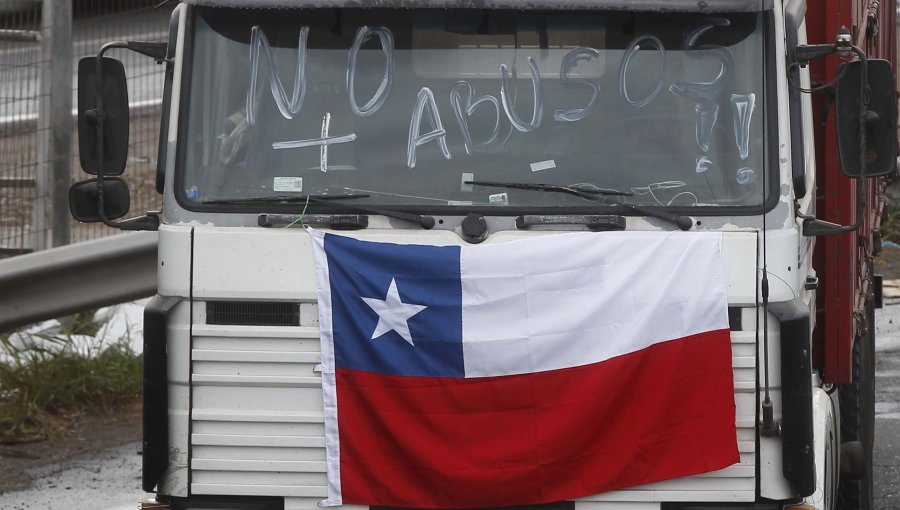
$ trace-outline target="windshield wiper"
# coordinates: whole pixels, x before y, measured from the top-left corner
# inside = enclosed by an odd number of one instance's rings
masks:
[[[466,184],[494,187],[565,193],[600,202],[609,205],[617,205],[645,216],[652,217],[668,221],[684,231],[691,229],[693,225],[693,219],[688,216],[679,215],[652,208],[635,205],[630,203],[607,200],[604,196],[633,196],[634,193],[608,189],[575,185],[566,186],[562,185],[509,182],[485,181],[465,181]]]
[[[653,217],[667,221],[675,225],[681,230],[686,231],[691,229],[693,225],[693,219],[689,216],[675,214],[653,208],[645,207],[632,204],[625,202],[615,204],[648,217]]]
[[[312,194],[310,195],[275,195],[255,197],[226,198],[220,199],[205,199],[200,202],[204,204],[226,204],[230,203],[243,204],[274,203],[282,203],[289,204],[311,202],[309,203],[326,202],[336,200],[366,198],[371,195],[365,194],[346,194],[340,195]]]
[[[511,182],[493,181],[464,181],[464,184],[491,187],[497,187],[535,191],[557,192],[570,194],[584,198],[595,199],[599,196],[633,196],[633,192],[622,191],[592,187],[572,186],[538,183]]]
[[[602,231],[625,230],[626,226],[626,221],[624,216],[616,215],[521,215],[516,218],[515,223],[517,228],[524,229],[534,226],[561,225],[584,225],[589,229],[595,231]]]
[[[243,204],[266,203],[287,204],[324,203],[348,210],[365,213],[379,215],[415,223],[426,229],[434,228],[435,222],[433,217],[370,206],[346,204],[335,202],[336,200],[366,198],[370,194],[356,194],[328,195],[322,194],[320,195],[279,195],[259,197],[228,199],[203,200],[203,204],[215,204],[232,203]]]

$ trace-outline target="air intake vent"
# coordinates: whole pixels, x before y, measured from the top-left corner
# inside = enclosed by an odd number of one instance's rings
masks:
[[[207,324],[221,325],[270,326],[299,326],[300,317],[299,312],[300,303],[294,302],[250,302],[228,301],[209,301],[207,305]]]

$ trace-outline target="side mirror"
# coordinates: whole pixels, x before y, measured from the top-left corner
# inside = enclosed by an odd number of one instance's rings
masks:
[[[70,212],[76,220],[87,223],[103,221],[99,211],[99,201],[98,182],[95,178],[74,183],[69,190],[69,200]],[[103,210],[107,220],[113,220],[123,217],[128,211],[130,207],[130,197],[127,184],[120,178],[103,178]]]
[[[856,178],[860,176],[860,160],[859,121],[863,95],[868,92],[869,98],[866,115],[866,160],[865,177],[874,177],[888,175],[894,171],[897,157],[897,107],[892,69],[889,60],[869,59],[867,65],[868,91],[860,91],[860,81],[862,70],[862,61],[845,62],[841,65],[838,72],[839,77],[836,94],[836,118],[838,149],[842,171],[847,177]]]
[[[78,127],[80,159],[83,170],[89,174],[96,175],[102,171],[103,175],[122,175],[126,165],[129,133],[129,119],[127,87],[124,66],[120,61],[106,57],[101,57],[99,67],[97,57],[84,57],[78,63]]]

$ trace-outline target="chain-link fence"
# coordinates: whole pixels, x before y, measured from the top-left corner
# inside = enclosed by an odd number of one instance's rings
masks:
[[[46,57],[42,47],[41,0],[0,0],[0,257],[28,252],[46,245],[51,224],[46,219],[48,207],[67,208],[65,200],[52,202],[49,189],[38,177],[38,168],[48,161],[40,139],[48,127],[40,121],[47,93],[40,81],[54,61]],[[132,213],[161,208],[161,200],[155,189],[156,156],[164,69],[149,58],[122,50],[114,50],[107,55],[123,60],[128,78],[131,113],[129,157],[125,176],[132,190]],[[160,0],[74,0],[71,39],[73,57],[72,108],[76,107],[75,75],[78,59],[95,54],[105,42],[116,40],[165,40],[171,11],[176,2],[168,2],[158,7]],[[71,242],[78,242],[119,232],[99,224],[79,224],[71,219]],[[71,119],[72,153],[70,173],[72,181],[87,178],[81,171],[78,161],[76,123],[73,115]]]

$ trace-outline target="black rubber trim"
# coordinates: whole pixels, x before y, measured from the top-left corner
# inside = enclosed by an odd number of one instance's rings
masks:
[[[729,329],[732,331],[743,331],[742,320],[742,308],[738,307],[728,307],[728,311]]]
[[[171,510],[283,510],[284,506],[284,498],[280,497],[210,496],[198,496],[189,498],[171,498],[170,502],[171,506]]]
[[[174,62],[166,62],[162,108],[159,131],[156,176],[156,189],[159,194],[164,194],[165,173],[167,164],[168,141],[168,130],[170,119],[170,113],[174,71]],[[168,52],[174,52],[174,49],[177,44],[177,37],[181,14],[181,10],[175,10],[170,18],[168,37]]]
[[[782,413],[783,475],[791,484],[793,489],[803,498],[814,493],[816,484],[813,432],[812,387],[811,379],[812,373],[810,350],[810,315],[808,305],[799,300],[768,304],[768,310],[780,321],[782,400],[782,409],[791,411]]]
[[[167,144],[169,122],[174,70],[174,64],[166,63],[163,98],[163,105],[160,123],[157,156],[157,164],[155,180],[156,191],[160,194],[164,193],[166,167],[167,163],[168,143]]]
[[[661,510],[711,510],[718,509],[741,510],[781,510],[783,507],[781,503],[764,501],[762,502],[736,503],[667,503],[665,502],[661,504]]]
[[[601,9],[658,12],[693,12],[707,14],[714,12],[755,12],[773,9],[774,0],[580,0],[542,0],[527,2],[520,2],[516,0],[482,0],[475,2],[468,0],[378,0],[369,2],[374,7],[417,8],[444,8],[494,9],[503,8],[532,9]],[[356,0],[307,0],[290,2],[286,0],[255,0],[239,2],[234,0],[183,0],[188,4],[216,7],[271,8],[297,7],[302,8],[324,8],[357,7],[361,4]]]
[[[883,283],[883,275],[879,275],[875,274],[877,275],[873,275],[873,294],[874,306],[876,309],[880,309],[884,306]]]
[[[168,379],[167,362],[167,335],[168,317],[173,308],[180,302],[182,298],[155,296],[144,309],[143,374],[143,426],[142,487],[145,492],[153,492],[159,480],[168,467],[168,404],[167,383]]]
[[[795,199],[804,198],[807,192],[806,186],[805,157],[803,134],[802,103],[802,93],[796,86],[789,86],[789,102],[792,172],[792,177]],[[792,12],[788,10],[785,14],[786,41],[789,64],[793,62],[795,49],[798,45],[799,31],[803,18],[796,19],[797,16],[805,15],[805,5],[802,12]],[[800,69],[797,65],[788,68],[789,79],[798,85],[800,82]]]

